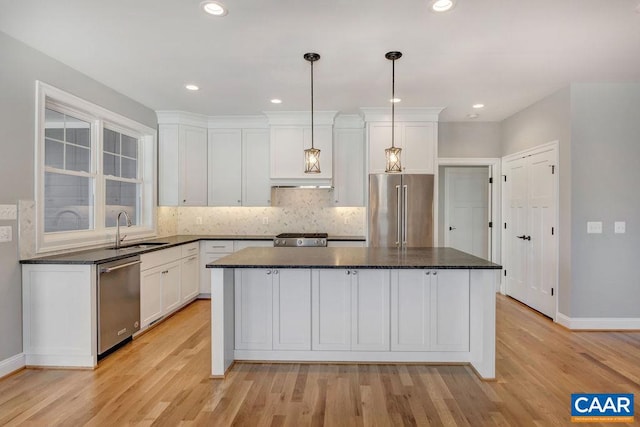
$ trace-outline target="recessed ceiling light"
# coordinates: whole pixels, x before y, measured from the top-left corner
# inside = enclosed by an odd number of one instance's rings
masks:
[[[453,0],[434,0],[431,7],[433,11],[438,12],[444,12],[449,10],[453,7],[454,3]]]
[[[274,104],[281,104],[282,102],[282,100],[278,99],[271,99],[271,101],[270,102]]]
[[[401,102],[401,99],[396,97],[396,98],[389,99],[391,100],[389,101],[393,103],[397,103]]]
[[[471,119],[475,119],[479,117],[479,114],[475,113],[469,113],[471,114],[467,114],[467,118]]]
[[[185,87],[186,89],[191,91],[195,91],[199,90],[199,87],[197,85],[191,84],[186,84]]]
[[[206,0],[206,1],[201,2],[201,6],[206,13],[216,16],[225,16],[228,12],[225,6],[219,2],[215,1]]]
[[[484,108],[485,105],[481,103],[477,103],[472,106],[475,109],[479,109]]]

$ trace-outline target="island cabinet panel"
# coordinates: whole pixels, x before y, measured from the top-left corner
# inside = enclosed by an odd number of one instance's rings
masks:
[[[390,270],[382,270],[372,269],[370,270],[351,270],[352,333],[351,350],[372,351],[388,351],[390,347],[389,329],[390,307]]]
[[[312,328],[313,350],[351,350],[351,270],[339,269],[320,269],[313,271],[312,288]]]
[[[469,351],[469,270],[444,270],[399,270],[393,274],[391,284],[391,349],[395,351]]]
[[[379,269],[314,269],[312,300],[313,350],[389,351],[389,305],[390,271]]]
[[[272,335],[273,311],[272,302],[273,286],[272,281],[273,269],[236,269],[235,279],[235,348],[246,350],[273,350]]]
[[[311,269],[282,269],[272,272],[273,294],[273,350],[311,350]]]

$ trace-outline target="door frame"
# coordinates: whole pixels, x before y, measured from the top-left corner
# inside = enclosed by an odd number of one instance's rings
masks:
[[[559,264],[560,256],[559,252],[560,244],[560,239],[562,235],[562,231],[560,227],[560,179],[561,169],[559,163],[559,140],[554,140],[514,153],[502,157],[502,161],[505,165],[509,161],[519,158],[523,158],[549,151],[553,151],[555,155],[555,160],[557,175],[555,183],[555,202],[556,210],[555,215],[556,233],[557,237],[556,242],[556,265],[555,278],[556,282],[555,303],[555,315],[552,320],[556,323],[559,313],[558,309],[559,296],[562,291],[559,278],[560,265]],[[507,233],[502,233],[501,242],[503,260],[507,260],[506,245]],[[503,273],[501,276],[500,292],[506,296],[506,284]],[[501,205],[501,215],[505,221],[508,217],[506,214],[508,207],[505,203]],[[501,190],[505,195],[504,201],[508,198],[506,193],[504,175],[500,178],[501,184]],[[500,226],[504,226],[503,222]]]
[[[440,166],[487,166],[489,169],[489,177],[492,178],[492,184],[489,185],[489,196],[491,200],[489,207],[489,212],[488,219],[493,225],[491,229],[490,238],[491,251],[490,252],[491,261],[500,265],[502,253],[501,247],[502,243],[499,224],[501,224],[501,196],[502,186],[496,185],[502,174],[500,158],[438,158],[436,166],[439,174]],[[434,223],[439,228],[439,181],[435,183],[434,200],[436,204],[434,211]],[[439,233],[435,233],[435,237],[438,237]]]

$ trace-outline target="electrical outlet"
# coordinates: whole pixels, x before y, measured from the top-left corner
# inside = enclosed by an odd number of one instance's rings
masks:
[[[349,217],[345,217],[344,219],[344,223],[345,225],[349,225],[350,223],[350,219]]]
[[[617,234],[624,234],[626,231],[626,222],[624,221],[618,221],[614,222],[614,233]]]
[[[262,220],[262,224],[264,225],[268,225],[269,223],[269,218],[267,217],[263,217]]]
[[[202,225],[203,223],[202,217],[196,217],[196,224],[198,225]]]
[[[0,229],[0,242],[11,242],[12,240],[12,230],[11,226],[1,226]]]
[[[0,220],[13,220],[17,219],[17,206],[15,205],[0,205]]]
[[[601,221],[591,221],[587,222],[587,233],[590,234],[600,234],[603,232],[602,223]]]

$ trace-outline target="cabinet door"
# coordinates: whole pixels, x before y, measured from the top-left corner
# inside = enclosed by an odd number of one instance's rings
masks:
[[[273,271],[273,350],[311,350],[311,269],[282,269]]]
[[[247,350],[272,350],[272,270],[258,269],[235,269],[235,348]]]
[[[270,152],[269,143],[269,134],[268,130],[256,129],[247,129],[242,131],[242,202],[243,206],[270,206],[271,190],[270,184],[269,159]]]
[[[199,254],[195,254],[181,260],[180,270],[181,274],[180,287],[180,292],[182,303],[185,303],[195,298],[199,293]]]
[[[158,130],[159,134],[158,147],[158,202],[160,206],[177,206],[179,198],[180,169],[178,164],[179,154],[179,125],[175,124],[160,124]]]
[[[351,270],[352,331],[351,350],[380,351],[389,351],[390,284],[390,270],[366,269],[364,270]]]
[[[180,269],[180,262],[176,261],[166,265],[162,271],[162,311],[163,315],[169,313],[179,307],[181,303],[180,292],[180,282],[181,278]]]
[[[141,272],[140,295],[141,328],[144,328],[162,316],[162,279],[164,268],[165,267],[161,266]]]
[[[242,204],[242,133],[240,129],[214,129],[209,130],[208,153],[208,163],[209,167],[208,178],[209,183],[208,202],[209,206],[238,206]]]
[[[391,123],[371,122],[368,126],[368,156],[369,158],[368,173],[384,173],[386,164],[385,149],[391,147]],[[401,142],[400,133],[396,124],[395,135],[395,145],[401,147]],[[401,160],[404,165],[405,154],[403,151],[401,154]]]
[[[436,128],[434,123],[428,122],[413,123],[408,122],[401,125],[402,139],[402,150],[401,158],[403,173],[413,173],[434,174],[435,169],[436,149]]]
[[[179,163],[180,167],[180,205],[189,206],[207,206],[207,133],[206,129],[189,126],[180,125]]]
[[[398,351],[426,351],[430,350],[431,291],[430,287],[431,271],[416,269],[398,270],[393,272],[391,282],[391,350]],[[468,310],[468,306],[464,308]]]
[[[335,202],[336,206],[364,206],[365,178],[365,156],[364,129],[358,128],[356,129],[336,129],[334,143],[334,173],[333,177]]]
[[[438,270],[432,272],[431,289],[431,351],[469,351],[469,270]]]
[[[270,142],[270,174],[272,179],[295,179],[299,178],[308,179],[324,179],[331,178],[332,174],[332,126],[315,126],[314,131],[314,147],[321,150],[320,159],[321,174],[304,174],[304,149],[311,147],[311,128],[306,126],[278,127],[272,126]]]
[[[351,346],[351,280],[350,270],[338,269],[321,269],[313,271],[314,275],[312,282],[312,332],[313,350],[350,350]]]

